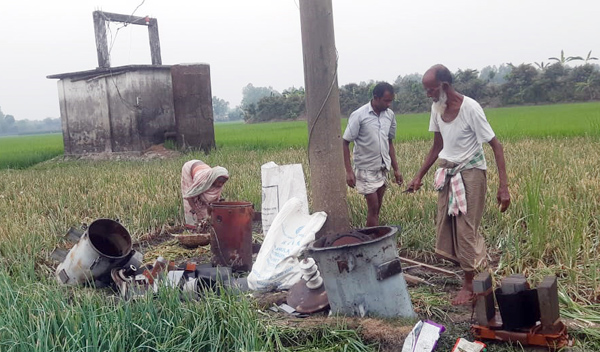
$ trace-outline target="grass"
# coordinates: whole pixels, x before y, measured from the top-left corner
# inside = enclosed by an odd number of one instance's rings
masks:
[[[251,201],[258,210],[261,202],[260,165],[269,161],[302,164],[310,187],[306,152],[301,137],[307,135],[306,122],[252,125],[216,125],[220,148],[208,155],[194,153],[173,159],[152,161],[58,161],[39,164],[23,170],[0,170],[0,213],[6,214],[0,228],[0,351],[133,350],[212,350],[207,342],[222,341],[222,350],[369,350],[373,348],[362,343],[358,335],[344,326],[309,329],[280,327],[258,312],[256,307],[242,296],[209,297],[200,303],[180,301],[176,294],[130,303],[107,300],[105,291],[60,287],[54,281],[49,255],[55,246],[63,244],[63,237],[67,229],[102,217],[119,218],[136,239],[165,225],[177,225],[182,223],[179,189],[180,167],[187,159],[196,158],[227,167],[232,177],[223,191],[226,199]],[[505,148],[512,201],[508,213],[500,214],[495,205],[497,175],[490,147],[484,147],[488,163],[488,192],[482,228],[491,257],[497,260],[496,277],[522,271],[534,285],[545,275],[558,275],[562,316],[575,319],[582,327],[574,331],[585,350],[600,350],[600,337],[597,332],[600,291],[600,266],[597,253],[600,249],[600,172],[596,154],[600,147],[599,130],[586,127],[598,122],[599,103],[554,106],[561,114],[553,114],[550,106],[489,110],[490,121]],[[430,186],[432,175],[430,171],[423,190],[411,195],[401,193],[401,188],[392,185],[386,194],[381,216],[382,223],[403,225],[398,247],[416,257],[427,258],[433,254],[436,195]],[[399,127],[396,148],[400,167],[407,180],[416,172],[431,143],[429,132],[416,132],[427,127],[427,117],[422,114],[398,117]],[[412,294],[425,318],[444,319],[444,293],[419,289]],[[353,226],[360,227],[365,222],[366,203],[355,191],[348,190],[348,204]],[[543,127],[554,133],[546,137],[532,133],[536,138],[525,138],[519,132]],[[443,342],[451,346],[453,336],[465,334],[468,327],[458,326]],[[492,345],[488,351],[520,351],[519,346]],[[557,129],[552,125],[562,123],[559,116],[568,112],[570,123]],[[508,135],[509,120],[524,125]],[[11,154],[4,145],[2,155]]]
[[[62,154],[64,150],[63,147],[62,134],[43,134],[45,135],[13,136],[0,137],[0,169],[23,169]]]
[[[495,133],[504,140],[509,139],[586,136],[595,137],[600,136],[600,102],[586,103],[520,107],[486,109],[486,113]],[[228,124],[215,124],[215,131],[218,147],[236,147],[243,150],[287,148],[292,147],[306,147],[308,138],[308,129],[306,121],[294,121],[256,124],[248,125],[242,123]],[[428,130],[429,120],[429,113],[397,115],[398,128],[396,141],[400,142],[431,139],[431,134]],[[347,125],[347,119],[342,119],[342,130]]]

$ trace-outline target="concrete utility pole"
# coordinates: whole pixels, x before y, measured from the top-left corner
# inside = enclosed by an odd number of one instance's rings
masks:
[[[310,169],[312,198],[314,211],[325,211],[328,215],[327,220],[317,237],[348,231],[350,227],[346,197],[347,190],[343,160],[341,129],[341,117],[337,76],[337,57],[334,34],[332,4],[332,0],[300,0],[300,8],[306,99],[306,108],[308,116],[309,144],[309,163]]]

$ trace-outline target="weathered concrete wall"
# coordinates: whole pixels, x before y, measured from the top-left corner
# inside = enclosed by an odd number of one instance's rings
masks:
[[[170,67],[166,66],[156,67],[124,69],[106,74],[92,72],[74,73],[72,78],[61,76],[58,85],[65,154],[75,154],[109,152],[125,152],[142,151],[155,144],[164,143],[166,133],[175,134],[175,119],[173,101],[173,93]]]
[[[112,148],[113,152],[142,151],[153,145],[163,143],[165,139],[165,133],[175,132],[175,124],[170,70],[153,70],[151,71],[134,71],[111,77],[107,77],[107,82],[110,110],[110,116],[112,136]]]
[[[59,81],[59,94],[62,120],[66,154],[77,154],[107,152],[111,152],[111,142],[108,104],[106,90],[106,83],[104,79],[93,80],[88,82],[83,80],[73,82],[68,79]]]
[[[189,65],[176,65],[171,68],[177,139],[178,146],[183,149],[200,149],[207,151],[215,147],[210,71],[210,66],[206,64],[193,64]]]

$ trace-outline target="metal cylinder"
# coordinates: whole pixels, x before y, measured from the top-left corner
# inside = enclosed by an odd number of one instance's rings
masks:
[[[250,271],[252,264],[252,223],[254,212],[252,203],[248,202],[219,202],[210,204],[211,212],[211,222],[214,230],[211,234],[211,247],[212,257],[211,261],[213,266],[226,266],[230,267],[235,271]]]
[[[381,226],[361,229],[345,234],[323,237],[309,244],[307,253],[317,261],[322,276],[332,312],[338,314],[363,316],[367,315],[387,317],[415,317],[415,315],[397,254],[395,236],[398,228]]]
[[[58,267],[56,271],[57,278],[61,283],[71,285],[81,284],[109,277],[111,269],[128,261],[132,250],[132,241],[129,232],[121,224],[116,221],[108,219],[98,219],[91,223],[76,245],[70,250],[65,259]]]

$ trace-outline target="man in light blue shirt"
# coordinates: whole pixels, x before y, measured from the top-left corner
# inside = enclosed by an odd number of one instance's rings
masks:
[[[353,112],[348,119],[348,124],[343,136],[343,149],[347,183],[349,187],[356,188],[359,193],[364,195],[367,202],[368,211],[366,227],[379,226],[379,215],[386,186],[387,172],[393,168],[396,183],[400,186],[403,182],[403,177],[398,168],[393,141],[396,131],[395,113],[389,108],[394,99],[394,89],[389,83],[382,82],[377,84],[373,90],[373,97],[371,101]],[[353,169],[350,160],[350,151],[349,144],[354,142],[353,154],[354,164]]]

